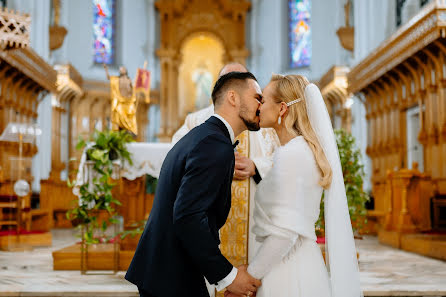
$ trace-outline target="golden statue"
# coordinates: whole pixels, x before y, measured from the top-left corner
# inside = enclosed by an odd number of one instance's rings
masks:
[[[110,81],[111,93],[111,119],[114,131],[122,129],[127,130],[137,135],[137,127],[136,114],[138,102],[136,94],[134,91],[132,82],[128,74],[127,70],[123,65],[119,69],[119,76],[109,76],[108,68],[104,63],[104,67],[107,77]]]

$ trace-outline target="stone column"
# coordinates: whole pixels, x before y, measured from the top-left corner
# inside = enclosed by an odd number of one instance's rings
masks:
[[[158,137],[161,142],[166,142],[170,141],[168,135],[168,124],[169,120],[168,115],[169,85],[169,58],[165,56],[164,56],[162,52],[159,53],[160,59],[161,70],[160,89],[160,106],[161,118],[160,129]]]
[[[61,171],[64,170],[65,166],[61,161],[61,145],[60,147],[61,139],[60,137],[61,133],[61,116],[65,111],[60,105],[60,103],[57,97],[53,95],[52,98],[52,123],[51,140],[52,146],[51,144],[52,149],[51,158],[51,170],[49,179],[55,181],[61,181]]]

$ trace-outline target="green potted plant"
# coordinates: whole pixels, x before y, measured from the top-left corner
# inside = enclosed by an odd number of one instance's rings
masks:
[[[116,184],[112,181],[117,178],[116,172],[120,170],[120,162],[124,159],[132,164],[131,156],[126,147],[128,143],[133,142],[133,138],[128,132],[124,131],[95,131],[88,142],[80,138],[76,148],[79,149],[86,149],[87,159],[84,169],[84,174],[89,175],[84,180],[84,184],[80,185],[79,190],[80,195],[75,207],[67,212],[67,218],[77,223],[81,230],[82,242],[86,244],[92,244],[106,242],[110,242],[111,239],[106,236],[105,232],[110,224],[116,224],[115,211],[115,206],[121,203],[113,197],[112,191]],[[75,182],[68,181],[70,187],[75,186]]]
[[[356,146],[354,137],[349,133],[344,130],[335,130],[335,134],[338,147],[345,185],[348,207],[354,233],[357,234],[363,223],[366,223],[365,217],[366,213],[365,203],[370,199],[367,193],[363,190],[364,176],[364,166],[361,162],[361,152]],[[316,225],[318,236],[322,237],[325,235],[324,208],[324,197],[322,197],[320,208],[320,215]]]

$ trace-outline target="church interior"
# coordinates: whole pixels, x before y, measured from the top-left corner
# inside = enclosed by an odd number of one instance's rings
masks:
[[[446,0],[93,0],[0,0],[0,296],[139,296],[137,288],[125,281],[124,277],[151,209],[162,162],[181,131],[190,130],[212,114],[211,93],[221,68],[228,63],[240,63],[255,75],[261,87],[265,87],[274,73],[303,75],[320,88],[334,127],[346,133],[340,135],[354,140],[353,151],[358,152],[356,179],[359,194],[352,195],[353,222],[364,296],[446,296]],[[249,229],[252,224],[253,177],[232,182],[232,208],[226,224],[221,231],[221,250],[233,265],[247,264],[253,252]],[[238,136],[240,154],[254,160],[260,154],[273,155],[247,131]],[[322,251],[324,229],[318,226]],[[274,139],[275,135],[263,134],[264,139]]]

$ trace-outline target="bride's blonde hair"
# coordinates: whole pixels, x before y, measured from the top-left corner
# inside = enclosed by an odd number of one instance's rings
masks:
[[[321,177],[319,184],[325,189],[330,186],[332,179],[332,170],[315,133],[311,125],[308,117],[304,93],[306,86],[310,84],[306,77],[299,75],[286,75],[286,76],[275,74],[271,77],[271,82],[274,82],[273,91],[273,98],[278,103],[283,102],[287,103],[299,98],[303,100],[288,107],[287,115],[284,120],[285,128],[295,135],[302,135],[307,142],[314,155],[317,165],[321,173]]]

